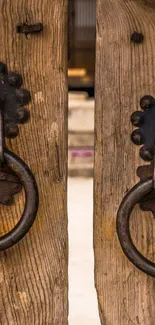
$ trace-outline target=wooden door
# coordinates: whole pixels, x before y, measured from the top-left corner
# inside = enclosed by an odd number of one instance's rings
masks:
[[[131,143],[130,136],[133,129],[130,120],[131,113],[140,109],[139,102],[141,97],[147,94],[155,96],[155,5],[153,0],[144,1],[140,0],[133,1],[125,0],[97,0],[97,34],[96,77],[96,105],[95,128],[95,196],[94,229],[95,269],[95,279],[98,298],[101,323],[105,325],[135,325],[142,324],[153,325],[155,312],[155,295],[154,291],[155,283],[154,279],[136,269],[125,257],[120,247],[116,232],[116,216],[119,205],[127,190],[140,180],[136,176],[136,168],[144,163],[139,157],[139,149]],[[154,221],[150,212],[142,213],[137,205],[132,216],[131,230],[134,241],[139,250],[150,260],[154,260],[155,250]],[[131,43],[131,35],[134,31],[142,33],[145,40],[140,44]]]
[[[7,325],[48,325],[66,325],[68,314],[67,273],[68,262],[66,200],[67,141],[67,80],[66,66],[67,5],[67,0],[46,0],[42,1],[26,0],[9,0],[0,2],[0,19],[1,23],[0,34],[0,40],[1,48],[0,61],[7,63],[9,70],[21,73],[24,78],[24,86],[31,91],[32,101],[30,106],[31,118],[29,123],[21,127],[19,136],[14,140],[7,142],[8,147],[20,156],[30,167],[36,178],[39,189],[40,201],[37,219],[28,235],[18,244],[12,248],[0,254],[0,324]],[[20,217],[24,206],[24,196],[20,194],[16,196],[14,205],[10,207],[1,207],[1,214],[0,223],[1,235],[5,233],[15,225]],[[25,23],[29,25],[43,23],[43,29],[41,33],[28,34],[28,35],[17,33],[17,25]]]

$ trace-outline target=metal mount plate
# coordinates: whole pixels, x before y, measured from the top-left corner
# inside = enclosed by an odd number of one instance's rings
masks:
[[[140,207],[142,211],[151,211],[154,217],[155,217],[155,192],[153,188],[152,191],[145,197],[143,199],[140,203]],[[140,179],[140,181],[145,181],[150,178],[153,178],[154,166],[153,162],[148,165],[141,166],[137,168],[137,175]]]
[[[19,129],[18,124],[24,124],[29,120],[30,114],[28,110],[23,106],[28,104],[31,99],[30,92],[26,89],[21,88],[23,80],[21,76],[17,73],[12,71],[8,72],[7,65],[0,61],[0,114],[1,118],[0,129],[0,137],[1,135],[0,144],[0,150],[3,155],[3,148],[5,145],[4,137],[11,138],[15,138],[19,133]],[[11,204],[13,200],[13,196],[17,193],[22,189],[22,185],[21,181],[14,171],[10,168],[2,158],[0,155],[0,203],[7,205]]]
[[[4,131],[5,137],[10,138],[15,138],[19,133],[18,123],[19,124],[23,124],[29,120],[30,114],[28,110],[23,106],[26,105],[30,102],[31,99],[30,92],[26,89],[21,88],[23,80],[22,79],[21,75],[15,72],[8,72],[7,66],[4,63],[0,62],[0,98],[4,103],[4,110],[3,114],[4,122]]]
[[[145,181],[149,178],[154,179],[154,174],[155,172],[154,167],[154,163],[153,161],[155,157],[155,98],[150,95],[145,95],[147,96],[142,97],[140,101],[140,106],[143,111],[137,111],[132,114],[131,119],[132,124],[138,128],[133,131],[131,135],[131,139],[134,144],[138,145],[142,145],[140,149],[140,155],[144,161],[148,161],[152,162],[148,165],[138,167],[137,174],[141,181]],[[151,211],[155,218],[155,189],[153,188],[151,192],[140,202],[140,208],[144,211]]]
[[[138,128],[133,131],[131,135],[131,139],[134,144],[139,145],[143,145],[140,149],[140,154],[141,158],[145,161],[152,161],[154,157],[155,135],[155,98],[149,95],[147,95],[142,98],[141,97],[140,103],[141,109],[144,111],[137,111],[132,114],[131,119],[132,124]]]

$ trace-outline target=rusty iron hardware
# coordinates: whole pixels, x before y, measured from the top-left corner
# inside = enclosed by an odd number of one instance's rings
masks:
[[[143,111],[138,111],[133,113],[131,117],[131,121],[134,126],[139,127],[132,132],[131,137],[132,142],[137,145],[142,145],[140,149],[140,154],[141,158],[145,161],[150,161],[150,164],[148,165],[141,166],[137,168],[137,174],[141,181],[144,181],[153,176],[154,169],[153,168],[154,149],[155,141],[155,100],[151,95],[147,95],[142,97],[140,101],[140,106]],[[140,208],[144,211],[151,211],[155,217],[155,196],[153,192],[152,192],[140,201]]]
[[[140,204],[140,208],[144,211],[151,211],[155,218],[155,99],[151,96],[145,96],[140,100],[140,105],[143,111],[143,112],[138,111],[133,113],[131,117],[131,121],[133,125],[139,127],[139,128],[134,131],[131,136],[131,140],[138,145],[143,145],[140,149],[140,155],[142,159],[146,161],[150,161],[150,165],[141,166],[137,168],[137,174],[140,178],[140,182],[133,187],[126,195],[122,201],[119,208],[117,215],[116,227],[119,240],[122,248],[125,254],[132,263],[139,269],[145,273],[151,276],[155,277],[155,263],[151,262],[140,253],[135,246],[131,238],[130,229],[130,217],[133,210],[136,204]]]
[[[140,155],[143,160],[148,161],[152,161],[153,159],[154,152],[155,134],[155,99],[151,96],[145,96],[140,100],[140,105],[143,110],[144,111],[137,111],[132,114],[131,119],[132,124],[138,128],[132,132],[131,139],[134,144],[139,145],[143,145],[140,150]]]
[[[19,131],[18,124],[22,124],[26,123],[29,119],[30,115],[29,111],[25,108],[24,109],[24,105],[27,105],[30,101],[31,99],[30,92],[26,89],[21,88],[22,82],[22,78],[19,74],[12,72],[8,72],[7,67],[4,63],[0,62],[0,90],[1,108],[3,112],[4,126],[4,133],[5,137],[10,138],[15,138],[19,133]]]
[[[39,33],[39,32],[43,31],[43,24],[41,23],[33,24],[29,24],[25,23],[23,24],[17,25],[16,30],[17,28],[17,33],[22,33],[26,35],[35,33]]]
[[[154,218],[155,216],[155,192],[153,191],[152,191],[142,199],[139,204],[142,211],[151,211],[153,215]],[[148,165],[141,166],[137,168],[137,175],[140,179],[140,181],[145,181],[149,178],[153,178],[154,176],[154,163],[152,162]]]
[[[37,185],[34,176],[26,164],[16,155],[6,148],[5,137],[12,138],[18,135],[18,124],[27,122],[29,115],[29,111],[22,106],[30,102],[30,93],[25,89],[20,89],[22,82],[21,76],[15,73],[7,71],[7,67],[4,63],[0,62],[0,204],[8,205],[12,203],[14,195],[20,191],[23,186],[25,193],[25,204],[24,211],[17,225],[9,232],[3,236],[0,237],[0,251],[6,250],[14,245],[22,239],[27,233],[31,227],[36,217],[39,199]]]
[[[0,203],[4,205],[8,205],[12,204],[14,195],[19,192],[22,188],[22,185],[19,178],[15,172],[6,164],[3,164],[3,166],[0,166]]]
[[[144,35],[141,33],[134,31],[131,35],[131,41],[136,44],[140,44],[143,43],[144,39]]]
[[[125,254],[132,263],[139,269],[145,273],[151,276],[155,277],[155,263],[151,262],[140,253],[135,246],[131,238],[130,231],[129,222],[130,224],[130,217],[135,205],[139,203],[141,199],[151,192],[152,188],[152,178],[151,178],[137,184],[129,191],[122,201],[117,214],[117,231],[118,237],[120,241],[121,246]]]

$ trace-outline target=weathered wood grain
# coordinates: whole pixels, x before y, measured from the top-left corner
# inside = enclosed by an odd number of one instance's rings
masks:
[[[0,19],[1,23],[0,34],[0,41],[1,47],[0,60],[8,64],[9,69],[21,73],[24,78],[24,86],[31,91],[32,101],[30,106],[31,116],[30,123],[21,127],[20,136],[15,140],[8,142],[8,146],[27,162],[35,175],[39,187],[40,199],[40,206],[37,219],[29,234],[15,247],[5,252],[0,254],[0,324],[7,325],[67,325],[68,310],[67,279],[68,254],[67,241],[66,190],[67,150],[67,89],[66,66],[67,10],[67,0],[21,0],[2,0],[0,4]],[[7,232],[19,220],[24,204],[24,195],[16,196],[14,207],[0,207],[1,216],[0,221],[0,234]],[[43,23],[44,29],[42,33],[27,35],[16,33],[16,25],[27,22],[28,24]]]
[[[131,113],[139,108],[139,99],[146,94],[151,94],[155,96],[155,8],[154,1],[106,0],[97,0],[97,50],[96,63],[96,103],[95,126],[95,197],[94,230],[95,268],[95,275],[101,321],[103,325],[136,325],[141,324],[154,325],[155,319],[155,280],[137,270],[125,257],[120,247],[116,233],[116,214],[120,203],[127,190],[133,186],[138,180],[136,176],[136,168],[143,163],[139,156],[139,148],[132,144],[130,140],[130,135],[133,129],[130,120]],[[134,241],[141,252],[150,259],[154,261],[155,251],[155,245],[154,222],[151,213],[142,213],[137,205],[133,214],[131,227]],[[135,31],[143,33],[145,38],[143,44],[136,45],[130,41],[130,35]]]

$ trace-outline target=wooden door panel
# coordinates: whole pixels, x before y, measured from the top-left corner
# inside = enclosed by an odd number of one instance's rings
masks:
[[[97,0],[97,34],[96,77],[96,103],[95,126],[95,194],[94,227],[95,273],[95,277],[101,321],[103,325],[129,325],[142,324],[153,325],[155,309],[154,279],[137,270],[125,257],[120,247],[116,232],[116,216],[119,205],[127,190],[140,180],[136,176],[136,168],[144,163],[139,157],[139,149],[131,143],[130,136],[133,129],[130,120],[130,115],[139,108],[139,99],[146,94],[155,95],[155,47],[154,43],[155,27],[155,8],[154,1],[143,1]],[[134,241],[141,252],[150,259],[154,259],[155,250],[154,241],[154,222],[151,213],[142,213],[138,206],[134,210],[132,217],[131,229]],[[131,35],[135,31],[143,33],[144,39],[143,44],[135,44],[130,41]]]
[[[0,254],[0,324],[7,325],[23,324],[28,325],[44,325],[48,324],[57,325],[67,325],[68,307],[67,281],[68,263],[66,198],[67,142],[67,74],[66,56],[67,14],[67,0],[47,0],[41,1],[27,0],[1,1],[0,8],[0,19],[1,23],[0,36],[1,51],[0,60],[8,64],[9,70],[21,73],[24,78],[24,86],[31,91],[32,101],[29,106],[31,113],[31,118],[29,123],[21,127],[19,136],[14,140],[8,142],[8,147],[25,160],[32,170],[38,183],[40,199],[39,211],[36,221],[28,235],[16,246]],[[24,194],[16,195],[14,206],[8,207],[1,207],[1,217],[0,221],[1,235],[13,227],[21,215],[24,204]],[[17,33],[16,26],[24,23],[31,24],[42,23],[44,28],[42,33],[25,35]]]

